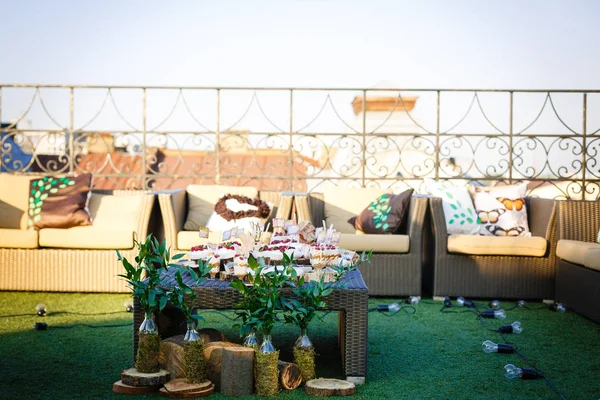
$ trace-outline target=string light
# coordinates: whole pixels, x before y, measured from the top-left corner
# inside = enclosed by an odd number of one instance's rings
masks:
[[[524,300],[520,300],[517,302],[517,306],[520,308],[525,308],[526,305]]]
[[[552,310],[560,313],[565,313],[566,311],[566,310],[565,306],[561,303],[556,303],[551,306],[551,308]]]
[[[41,303],[37,305],[36,306],[35,308],[38,316],[42,317],[46,316],[47,312],[46,306],[43,304]]]
[[[482,343],[482,348],[485,353],[503,353],[507,354],[514,353],[514,348],[511,346],[507,344],[497,344],[489,340],[487,340]]]
[[[469,300],[467,300],[461,296],[456,299],[457,305],[461,307],[475,308],[476,306],[474,302]]]
[[[406,303],[413,305],[415,305],[419,304],[421,297],[419,296],[410,296],[410,297],[406,299]]]
[[[133,312],[134,310],[134,308],[132,300],[129,299],[124,302],[124,307],[127,313],[128,312]]]
[[[490,308],[495,310],[500,309],[500,302],[498,300],[494,300],[490,302],[489,305]]]
[[[509,325],[507,325],[501,326],[498,330],[499,333],[513,333],[518,334],[522,333],[523,329],[520,322],[516,321]]]
[[[390,312],[395,313],[399,311],[400,309],[400,304],[396,302],[393,303],[388,305],[386,304],[378,305],[377,307],[377,311],[382,312]]]
[[[480,313],[479,316],[483,318],[487,318],[504,319],[506,318],[506,314],[504,310],[502,309],[497,310],[489,309],[491,310],[486,310]]]
[[[445,296],[443,300],[443,306],[447,308],[451,308],[452,307],[452,303],[449,297],[447,296]]]
[[[541,378],[541,376],[538,372],[533,369],[525,368],[520,368],[516,367],[512,364],[508,364],[504,366],[506,372],[504,374],[506,378],[511,379],[519,378],[528,380]]]

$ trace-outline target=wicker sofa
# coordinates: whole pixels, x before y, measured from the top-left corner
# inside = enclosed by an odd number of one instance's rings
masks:
[[[539,299],[554,299],[557,237],[556,226],[556,201],[536,198],[526,198],[531,238],[513,237],[492,237],[465,235],[448,235],[441,198],[430,198],[435,247],[434,254],[434,296],[466,296],[476,298]]]
[[[77,227],[68,229],[43,229],[36,231],[24,229],[21,219],[28,206],[28,193],[31,176],[23,175],[0,174],[0,278],[0,290],[56,291],[77,292],[128,292],[126,285],[117,275],[122,272],[122,267],[117,260],[115,249],[119,249],[122,255],[130,259],[135,257],[134,236],[143,237],[147,235],[155,200],[155,195],[132,191],[94,191],[90,196],[89,207],[93,222],[92,226]]]
[[[163,230],[162,234],[167,241],[167,245],[179,252],[189,251],[191,247],[202,243],[197,230],[185,229],[186,221],[190,212],[190,196],[196,196],[196,203],[200,202],[200,210],[196,209],[200,226],[204,226],[213,210],[216,202],[223,194],[232,193],[247,195],[251,194],[247,187],[239,187],[208,185],[191,185],[186,189],[157,192],[160,206]],[[256,191],[260,199],[273,205],[270,218],[274,217],[289,218],[293,203],[293,195],[289,192],[263,191]]]
[[[598,233],[600,229],[600,201],[561,201],[558,205],[558,240],[557,249],[558,263],[556,275],[556,300],[562,303],[567,307],[595,321],[600,323],[600,245],[596,242]]]
[[[319,193],[296,193],[294,203],[298,221],[309,220],[316,226],[321,226],[324,219],[328,225],[333,223],[335,228],[342,232],[340,246],[349,250],[366,251],[373,249],[373,256],[370,264],[366,263],[359,267],[369,291],[369,295],[380,296],[395,296],[422,295],[423,245],[424,223],[428,199],[424,197],[412,196],[406,223],[402,234],[386,235],[372,235],[359,233],[347,222],[348,218],[358,214],[378,196],[388,190],[361,188],[331,188]]]

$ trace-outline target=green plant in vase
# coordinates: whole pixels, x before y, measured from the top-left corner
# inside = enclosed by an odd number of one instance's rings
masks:
[[[197,313],[193,306],[196,296],[196,294],[192,288],[204,281],[209,273],[210,268],[206,262],[199,260],[199,273],[179,267],[175,274],[176,284],[169,293],[169,298],[172,304],[179,308],[185,316],[187,324],[187,329],[184,339],[184,361],[187,380],[192,383],[200,383],[205,381],[208,367],[208,363],[204,357],[204,343],[195,328],[197,321],[203,320],[203,317]],[[189,274],[191,279],[191,286],[186,284],[182,276],[183,272]]]
[[[138,253],[134,260],[134,265],[117,251],[118,260],[124,265],[125,273],[118,275],[125,279],[132,291],[133,297],[138,299],[141,306],[145,312],[145,318],[138,331],[139,343],[135,363],[136,368],[139,372],[148,373],[158,372],[160,368],[158,359],[160,347],[160,337],[154,319],[155,313],[161,310],[166,306],[168,299],[166,291],[159,286],[161,273],[175,264],[170,264],[171,257],[165,241],[159,244],[158,240],[150,233],[143,242],[134,241]],[[182,257],[183,253],[173,257],[174,260]]]
[[[253,288],[251,293],[248,289],[239,279],[230,284],[242,294],[249,293],[256,298],[258,308],[252,312],[247,313],[249,326],[254,327],[263,333],[263,341],[255,355],[256,359],[256,377],[255,381],[256,391],[259,396],[275,396],[278,392],[278,365],[279,351],[274,348],[271,339],[271,332],[278,319],[278,315],[282,310],[282,302],[287,301],[281,294],[282,289],[292,285],[289,275],[295,276],[294,270],[290,266],[292,261],[284,253],[284,269],[275,268],[267,273],[260,265],[248,278]],[[251,264],[256,265],[256,259]]]
[[[259,348],[256,334],[259,329],[259,318],[257,312],[261,307],[261,303],[259,299],[258,287],[254,284],[250,285],[246,285],[240,280],[233,281],[231,286],[238,290],[242,296],[240,301],[236,305],[235,313],[237,319],[241,321],[233,326],[234,329],[239,329],[240,333],[240,337],[244,337],[243,346],[254,348],[257,352]],[[248,278],[250,282],[254,283],[253,278],[256,273],[261,273],[264,263],[262,259],[257,260],[251,256],[248,261],[249,266],[253,272]]]

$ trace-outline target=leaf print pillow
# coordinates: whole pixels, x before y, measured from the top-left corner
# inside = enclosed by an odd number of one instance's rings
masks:
[[[442,203],[448,234],[461,234],[476,235],[480,233],[480,222],[476,214],[470,194],[467,188],[462,186],[454,186],[446,182],[437,181],[426,178],[425,182],[428,192],[434,196],[442,198]]]
[[[397,195],[391,194],[383,194],[370,203],[358,216],[350,218],[348,222],[354,226],[356,230],[369,234],[385,234],[402,233],[403,222],[406,221],[406,216],[409,207],[413,189],[409,189]]]
[[[35,230],[46,228],[67,228],[78,226],[91,225],[91,221],[88,208],[92,178],[92,174],[84,174],[74,177],[62,177],[48,176],[30,181],[28,217],[28,229]]]

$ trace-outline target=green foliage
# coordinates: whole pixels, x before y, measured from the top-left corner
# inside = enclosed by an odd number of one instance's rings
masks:
[[[121,256],[120,252],[116,250],[118,260],[124,265],[125,273],[117,275],[126,280],[129,286],[132,290],[133,296],[139,299],[141,305],[145,310],[150,311],[162,310],[165,307],[168,300],[166,291],[159,287],[161,272],[172,266],[178,266],[171,263],[170,249],[166,247],[166,240],[159,244],[158,240],[150,233],[146,238],[144,242],[139,242],[134,238],[134,242],[138,252],[133,264],[126,258]],[[171,259],[176,260],[184,256],[184,254],[177,254]]]
[[[192,279],[192,286],[198,286],[201,282],[205,280],[210,270],[210,268],[207,261],[199,260],[199,274],[192,270],[182,266],[176,266],[175,278],[178,284],[168,292],[168,296],[163,297],[166,305],[167,298],[177,307],[183,312],[188,322],[195,320],[204,320],[203,317],[194,312],[193,304],[196,297],[194,290],[183,281],[182,272],[188,271]]]

